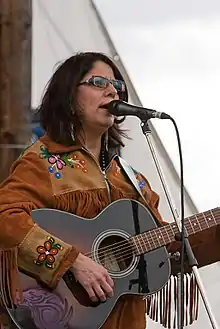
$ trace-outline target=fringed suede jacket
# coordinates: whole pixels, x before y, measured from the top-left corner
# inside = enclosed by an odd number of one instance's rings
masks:
[[[23,290],[19,283],[19,271],[27,274],[45,286],[54,289],[66,271],[70,268],[80,251],[76,245],[70,245],[66,242],[60,240],[59,236],[53,237],[56,241],[62,247],[54,257],[55,261],[51,268],[38,266],[39,246],[44,246],[50,233],[46,231],[34,223],[30,214],[32,210],[42,208],[53,208],[73,213],[86,218],[93,218],[109,204],[109,189],[111,194],[111,202],[123,198],[136,199],[145,205],[163,225],[165,225],[158,211],[159,196],[151,188],[147,180],[140,174],[136,175],[138,181],[145,199],[143,200],[116,161],[114,156],[108,166],[106,173],[110,189],[107,188],[100,166],[90,154],[80,146],[67,147],[54,143],[45,135],[25,151],[22,155],[13,165],[9,177],[0,185],[0,282],[3,292],[0,301],[11,299],[11,303],[15,303],[17,292]],[[103,329],[145,329],[146,325],[145,315],[146,311],[146,301],[138,296],[124,296],[119,299],[114,309],[103,326]],[[194,235],[189,239],[200,267],[218,261],[220,257],[220,238],[218,228],[214,227]],[[168,327],[171,325],[171,283],[164,288],[162,294],[164,309],[159,308],[160,298],[149,299],[147,310],[150,316],[155,320]],[[195,311],[195,303],[192,302],[193,298],[189,296],[189,322],[191,322]],[[8,318],[4,311],[4,303],[2,303],[2,312],[0,312],[0,323],[7,324]],[[169,251],[176,251],[179,247],[178,242],[168,246]],[[175,301],[175,286],[172,291]]]

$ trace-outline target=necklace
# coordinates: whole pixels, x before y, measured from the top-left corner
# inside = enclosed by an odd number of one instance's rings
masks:
[[[106,167],[106,161],[105,150],[102,146],[100,160],[100,164],[102,171],[105,171]]]

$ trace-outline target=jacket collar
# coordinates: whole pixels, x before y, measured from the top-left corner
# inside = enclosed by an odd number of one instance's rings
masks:
[[[66,146],[55,142],[51,140],[47,134],[45,134],[45,135],[39,138],[39,141],[45,145],[50,153],[60,153],[71,152],[82,149],[83,148],[81,144],[75,144],[70,146]],[[118,154],[117,149],[110,149],[109,152],[109,157],[110,159],[114,157],[114,156]]]
[[[50,153],[61,153],[70,152],[81,149],[82,147],[83,146],[79,144],[75,144],[70,146],[66,146],[55,142],[51,140],[47,134],[45,134],[45,135],[39,138],[39,141],[45,145]]]

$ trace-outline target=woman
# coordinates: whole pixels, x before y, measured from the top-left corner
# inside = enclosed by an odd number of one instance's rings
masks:
[[[138,194],[123,172],[118,166],[114,156],[123,145],[122,138],[125,134],[120,128],[120,123],[106,109],[106,104],[113,100],[121,99],[127,101],[128,97],[127,90],[124,80],[114,63],[104,54],[88,52],[78,54],[69,58],[56,70],[49,83],[40,107],[41,124],[45,130],[46,134],[24,152],[18,160],[12,166],[10,175],[2,184],[0,190],[0,217],[1,283],[9,293],[4,296],[13,302],[16,286],[17,266],[22,271],[35,278],[42,284],[52,289],[56,287],[60,279],[68,269],[72,272],[76,280],[84,287],[92,301],[104,301],[114,295],[114,283],[106,269],[81,253],[75,245],[70,245],[57,237],[53,237],[62,248],[55,257],[55,262],[50,269],[38,265],[43,260],[39,258],[39,247],[44,245],[49,233],[33,223],[30,213],[33,209],[44,208],[52,208],[66,211],[88,218],[94,217],[111,202],[121,198],[131,198],[141,201]],[[103,326],[103,329],[142,329],[146,328],[145,317],[145,302],[139,297],[128,296],[120,299],[115,308]],[[143,181],[142,192],[146,200],[145,205],[150,208],[159,221],[162,221],[158,209],[158,203],[159,199],[156,193],[152,191],[147,180],[138,174],[137,178]],[[202,265],[209,263],[210,259],[204,255],[201,260]],[[212,256],[212,261],[217,261],[219,253],[214,252]],[[215,231],[210,240],[217,241]]]

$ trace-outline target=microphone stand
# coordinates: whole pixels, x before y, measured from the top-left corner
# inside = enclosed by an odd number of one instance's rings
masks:
[[[150,150],[152,156],[159,176],[161,181],[162,186],[165,194],[171,211],[177,226],[181,233],[181,229],[180,225],[178,212],[171,197],[171,193],[169,191],[168,186],[165,180],[163,172],[160,164],[157,158],[154,146],[151,140],[151,131],[148,124],[148,119],[145,115],[145,119],[141,119],[141,127],[144,134],[148,143]],[[184,234],[184,249],[188,258],[189,265],[191,268],[194,275],[205,307],[211,323],[213,329],[217,329],[219,328],[216,320],[212,312],[211,307],[206,295],[204,286],[201,279],[198,269],[198,264],[196,259],[194,255],[186,234],[184,227],[183,226]],[[177,292],[177,307],[178,325],[178,329],[182,329],[184,320],[183,314],[182,305],[184,298],[183,289],[183,282],[181,273],[178,273],[177,276],[178,287]]]

